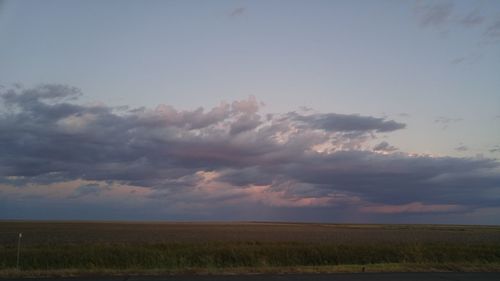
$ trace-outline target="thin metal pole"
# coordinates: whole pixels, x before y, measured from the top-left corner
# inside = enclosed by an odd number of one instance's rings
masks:
[[[22,234],[23,233],[19,233],[18,239],[17,256],[16,268],[19,270],[20,253],[21,242]]]

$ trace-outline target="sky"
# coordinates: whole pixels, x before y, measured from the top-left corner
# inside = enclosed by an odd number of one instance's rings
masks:
[[[103,1],[90,0],[4,1],[0,2],[0,219],[231,221],[256,220],[367,223],[421,223],[500,224],[500,0],[347,1]]]

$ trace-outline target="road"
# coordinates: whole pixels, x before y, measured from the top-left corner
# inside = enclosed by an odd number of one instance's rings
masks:
[[[70,278],[52,278],[42,279],[45,281],[496,281],[500,280],[500,272],[495,273],[368,273],[346,274],[339,273],[337,274],[300,274],[278,275],[236,275],[214,276],[176,276],[154,277],[111,277],[107,278],[103,277],[97,278],[88,277]],[[3,280],[14,280],[18,281],[22,280],[31,281],[35,279],[0,279]]]

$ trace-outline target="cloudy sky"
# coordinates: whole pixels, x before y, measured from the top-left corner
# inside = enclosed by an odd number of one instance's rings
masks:
[[[500,224],[500,0],[443,1],[271,1],[23,1],[0,1],[0,219],[207,220],[260,220],[395,223],[441,223]]]

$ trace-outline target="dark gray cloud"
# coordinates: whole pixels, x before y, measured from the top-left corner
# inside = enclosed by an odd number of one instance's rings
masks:
[[[297,208],[340,208],[354,210],[366,204],[365,210],[389,212],[400,209],[427,212],[449,210],[464,212],[486,206],[500,207],[500,197],[496,196],[500,187],[500,175],[497,161],[481,158],[436,157],[395,152],[396,148],[383,141],[372,148],[371,142],[377,138],[377,134],[403,129],[405,124],[377,117],[328,113],[303,115],[295,112],[262,116],[259,112],[260,103],[254,98],[230,103],[223,103],[209,110],[202,109],[181,111],[164,104],[155,109],[141,108],[135,109],[82,105],[75,100],[81,94],[78,89],[59,85],[44,85],[33,89],[14,88],[2,90],[1,97],[4,103],[0,116],[0,143],[0,191],[11,195],[35,186],[51,189],[50,185],[84,181],[66,197],[76,201],[91,198],[104,198],[105,194],[116,196],[141,196],[142,200],[149,200],[145,208],[170,208],[167,213],[185,216],[192,210],[206,210],[208,214],[219,214],[218,208],[232,208],[233,214],[261,206],[269,212]],[[438,118],[436,123],[446,123],[453,119]],[[318,220],[331,218],[326,215]]]
[[[373,149],[375,151],[385,152],[389,152],[396,151],[397,149],[396,147],[392,146],[387,142],[386,141],[382,141],[382,142],[376,145]]]
[[[159,181],[165,176],[170,177],[181,176],[191,173],[196,169],[216,169],[227,166],[243,166],[264,161],[279,161],[288,157],[286,154],[305,145],[314,140],[303,138],[288,142],[287,152],[273,140],[275,134],[289,128],[272,125],[254,132],[253,141],[241,141],[230,136],[255,128],[260,122],[260,116],[254,114],[259,105],[252,99],[236,102],[231,105],[223,104],[207,112],[200,108],[193,111],[178,111],[169,106],[160,106],[155,110],[131,110],[127,113],[116,112],[113,108],[102,106],[83,106],[58,100],[72,98],[77,91],[65,86],[44,85],[35,89],[5,91],[2,95],[5,104],[11,108],[2,114],[0,125],[2,131],[10,133],[0,135],[2,157],[0,161],[2,175],[11,176],[38,177],[56,173],[62,177],[98,180],[121,180],[130,182]]]
[[[411,202],[423,202],[429,205],[449,204],[460,206],[461,212],[487,206],[499,206],[500,198],[490,195],[496,193],[499,187],[500,177],[498,171],[492,172],[499,167],[497,163],[491,160],[468,159],[447,157],[439,158],[424,156],[409,157],[404,154],[399,153],[387,155],[376,154],[366,151],[344,151],[328,155],[320,155],[316,154],[305,156],[293,163],[285,163],[261,170],[234,170],[226,174],[220,179],[241,186],[252,184],[253,178],[258,177],[261,184],[271,184],[276,191],[281,191],[282,183],[306,185],[314,188],[305,190],[292,188],[285,190],[300,197],[311,197],[311,192],[316,196],[320,197],[335,194],[361,199],[383,205],[394,205],[407,204]],[[347,202],[343,204],[352,206]]]
[[[261,124],[260,116],[256,114],[245,114],[238,118],[235,122],[231,124],[230,131],[232,135],[244,132],[255,128]]]
[[[364,132],[368,131],[385,132],[389,132],[405,128],[405,124],[396,122],[392,120],[387,120],[383,118],[379,118],[368,116],[338,114],[334,113],[322,114],[302,115],[295,113],[291,113],[290,116],[293,120],[303,122],[308,126],[312,126],[316,128],[330,131],[349,132]]]
[[[294,164],[284,168],[289,174],[304,182],[322,185],[330,189],[343,190],[351,192],[356,192],[380,201],[405,203],[418,198],[428,202],[445,198],[454,195],[452,191],[457,178],[467,177],[464,173],[478,173],[483,169],[497,168],[497,164],[491,160],[464,159],[447,157],[439,158],[424,156],[409,157],[405,154],[397,153],[387,155],[377,154],[366,151],[345,151],[320,157],[312,155],[302,160],[301,164]],[[492,175],[493,179],[485,180],[491,189],[498,187],[499,174]],[[464,185],[464,188],[475,188],[477,187]],[[479,179],[471,174],[471,178]],[[462,197],[461,201],[468,200]],[[449,188],[448,192],[442,192]]]

